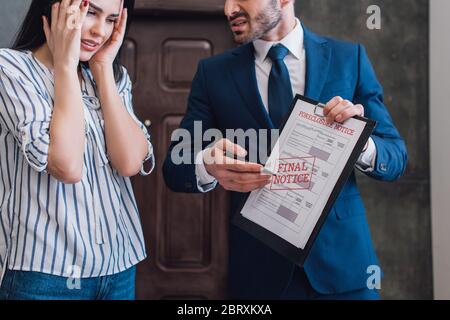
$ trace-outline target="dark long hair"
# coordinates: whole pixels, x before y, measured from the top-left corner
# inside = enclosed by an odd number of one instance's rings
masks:
[[[59,2],[62,0],[33,0],[16,38],[13,45],[12,49],[19,50],[34,50],[46,43],[46,39],[43,27],[42,16],[46,16],[49,22],[51,21],[51,7],[55,2]],[[113,62],[113,66],[115,81],[119,82],[123,75],[123,71],[119,62],[120,52]],[[135,0],[124,0],[124,7],[128,9],[128,13],[127,30],[128,30],[131,20],[135,3]]]

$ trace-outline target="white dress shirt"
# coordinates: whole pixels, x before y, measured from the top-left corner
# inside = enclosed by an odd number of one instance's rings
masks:
[[[306,54],[304,44],[304,32],[299,19],[296,19],[296,26],[287,36],[280,41],[276,42],[266,41],[259,39],[253,42],[255,50],[255,63],[257,84],[262,101],[267,111],[269,111],[268,100],[269,79],[272,67],[272,62],[268,55],[270,49],[277,44],[281,44],[290,51],[284,60],[289,72],[292,88],[292,92],[304,95],[306,78]],[[203,162],[203,154],[205,150],[197,154],[196,159],[196,172],[198,189],[202,192],[208,192],[215,188],[217,181],[207,172]],[[361,154],[357,162],[356,167],[363,172],[370,172],[374,170],[376,155],[376,146],[371,137],[369,141],[366,151]]]

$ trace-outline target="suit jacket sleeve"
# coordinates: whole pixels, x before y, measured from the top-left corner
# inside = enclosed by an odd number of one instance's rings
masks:
[[[184,130],[185,133],[189,132],[190,139],[182,139],[177,141],[173,141],[168,151],[163,167],[163,173],[166,184],[172,191],[176,192],[195,193],[199,193],[195,171],[195,157],[197,153],[206,148],[209,143],[205,142],[194,144],[194,128],[197,127],[196,131],[197,135],[195,138],[202,142],[202,137],[198,137],[198,132],[202,135],[207,130],[215,127],[215,122],[206,86],[206,78],[204,68],[204,61],[200,61],[199,65],[193,81],[190,95],[188,101],[187,111],[179,129]],[[189,163],[176,163],[172,156],[172,151],[175,151],[177,155],[184,156],[185,159],[190,159]],[[197,129],[201,126],[201,130]]]
[[[383,102],[383,90],[377,79],[373,68],[370,62],[365,49],[362,45],[359,45],[359,67],[358,82],[354,102],[365,106],[365,116],[369,118],[377,121],[377,125],[373,133],[372,138],[376,146],[377,153],[374,170],[366,174],[378,180],[389,181],[393,181],[399,179],[403,174],[406,168],[407,162],[407,151],[405,143],[395,126],[391,117]]]

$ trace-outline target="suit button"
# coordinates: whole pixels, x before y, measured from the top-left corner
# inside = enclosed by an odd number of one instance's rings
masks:
[[[387,170],[387,165],[385,163],[381,163],[380,166],[380,170],[384,172],[388,171]]]

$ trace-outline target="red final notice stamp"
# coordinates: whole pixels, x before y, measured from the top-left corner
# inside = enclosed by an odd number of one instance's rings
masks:
[[[311,190],[313,184],[311,180],[313,173],[315,161],[315,157],[304,157],[300,158],[281,158],[277,160],[275,171],[270,188],[270,190],[276,191],[289,190]]]

